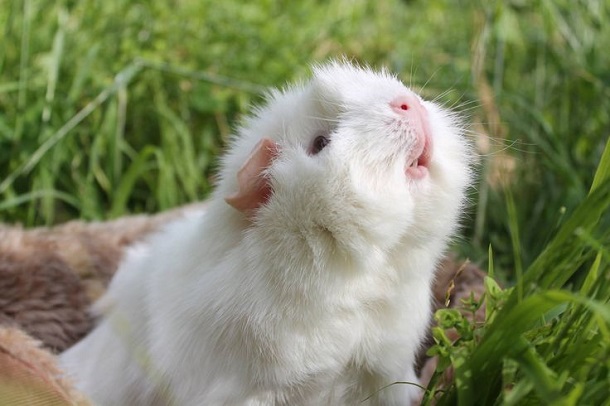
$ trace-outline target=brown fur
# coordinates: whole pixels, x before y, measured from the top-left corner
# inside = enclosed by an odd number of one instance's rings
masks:
[[[84,406],[90,404],[62,375],[52,354],[40,348],[40,343],[16,328],[0,327],[0,405],[75,405]]]
[[[17,226],[0,226],[0,325],[17,325],[29,334],[43,342],[46,347],[56,352],[63,351],[87,333],[93,327],[93,319],[88,310],[92,302],[102,294],[116,269],[126,246],[143,237],[168,221],[197,206],[187,206],[153,216],[138,215],[107,222],[90,223],[75,221],[50,228],[38,228],[27,230]]]

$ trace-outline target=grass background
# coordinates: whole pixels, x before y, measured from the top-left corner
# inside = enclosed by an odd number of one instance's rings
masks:
[[[298,1],[263,0],[255,2],[198,0],[144,1],[3,0],[0,15],[0,221],[30,226],[53,224],[73,218],[106,219],[137,212],[154,212],[205,197],[212,186],[216,160],[238,119],[259,101],[265,88],[308,77],[310,63],[343,56],[377,67],[386,66],[428,98],[434,98],[470,117],[472,137],[480,152],[480,177],[464,227],[463,237],[454,248],[515,288],[503,291],[488,280],[488,324],[474,327],[458,315],[446,315],[445,328],[460,326],[465,337],[457,343],[443,342],[442,327],[437,332],[438,352],[456,368],[456,380],[444,397],[447,402],[524,403],[550,399],[559,404],[592,404],[610,398],[609,323],[609,192],[610,152],[601,159],[610,133],[610,9],[608,0],[458,0]],[[487,385],[487,390],[473,390],[473,382]],[[502,343],[517,343],[510,352]],[[596,192],[591,189],[597,169]]]

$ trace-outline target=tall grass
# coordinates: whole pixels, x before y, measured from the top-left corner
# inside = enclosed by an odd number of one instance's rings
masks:
[[[472,135],[481,153],[480,176],[461,241],[454,248],[492,271],[514,289],[502,290],[488,279],[488,319],[484,326],[471,326],[454,313],[440,313],[437,351],[456,367],[455,382],[442,396],[445,403],[480,404],[555,401],[559,404],[596,404],[608,398],[608,307],[609,201],[607,140],[610,130],[610,4],[604,0],[504,0],[491,2],[475,0],[397,0],[320,2],[311,0],[290,3],[274,0],[254,2],[198,0],[149,1],[4,0],[0,14],[0,221],[30,225],[53,224],[70,218],[105,219],[142,211],[156,211],[205,197],[211,190],[217,157],[241,115],[260,100],[265,88],[308,76],[310,63],[343,56],[375,66],[386,66],[412,87],[469,117]],[[458,343],[445,341],[442,326],[459,325],[465,335]]]

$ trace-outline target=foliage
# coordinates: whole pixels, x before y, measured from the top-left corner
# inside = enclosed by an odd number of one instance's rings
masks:
[[[428,353],[439,356],[439,365],[422,404],[429,404],[434,400],[439,404],[497,404],[510,405],[555,404],[559,405],[606,404],[610,398],[610,252],[610,215],[610,142],[608,142],[588,197],[580,204],[543,251],[513,288],[502,290],[489,275],[485,281],[485,294],[481,299],[466,301],[464,308],[473,312],[481,306],[486,306],[486,318],[484,324],[478,325],[470,321],[475,319],[454,309],[441,309],[436,314],[437,326],[432,330],[436,344]],[[571,286],[570,279],[578,270],[584,270],[585,278],[578,286]],[[443,377],[449,367],[454,368],[455,379],[447,386],[443,387]],[[454,328],[460,337],[452,342],[445,332]],[[490,275],[494,275],[493,261],[490,261]]]

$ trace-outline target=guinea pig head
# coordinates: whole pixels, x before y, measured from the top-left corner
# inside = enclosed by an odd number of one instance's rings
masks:
[[[436,105],[425,101],[390,74],[339,63],[333,63],[315,68],[312,80],[304,85],[273,94],[269,104],[242,129],[243,136],[259,138],[247,142],[251,147],[249,156],[242,155],[242,165],[237,176],[238,191],[226,199],[229,204],[253,219],[253,227],[261,227],[269,236],[276,232],[284,242],[292,234],[296,240],[311,247],[324,244],[347,254],[359,252],[390,252],[401,244],[422,245],[432,240],[446,238],[453,230],[470,176],[468,150],[461,127],[455,116]]]

